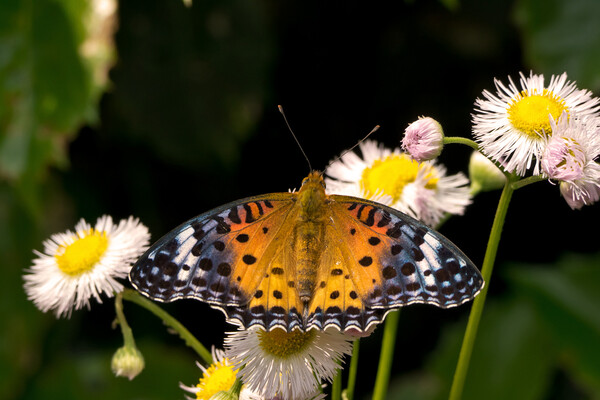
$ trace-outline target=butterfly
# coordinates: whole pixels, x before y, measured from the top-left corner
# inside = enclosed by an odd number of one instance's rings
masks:
[[[265,194],[232,202],[202,214],[182,224],[157,241],[133,266],[129,278],[135,288],[149,298],[163,302],[186,298],[201,300],[224,312],[228,321],[246,329],[256,325],[270,331],[275,328],[308,330],[334,327],[342,331],[355,330],[362,332],[383,321],[388,311],[414,303],[428,303],[444,308],[457,306],[474,298],[485,284],[477,268],[453,243],[424,224],[396,210],[376,202],[354,197],[326,194],[322,173],[313,171],[305,178],[298,192]]]

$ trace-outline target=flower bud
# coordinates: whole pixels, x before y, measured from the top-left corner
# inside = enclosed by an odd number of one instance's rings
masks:
[[[231,391],[219,391],[212,396],[211,395],[210,400],[238,400],[239,398],[239,392],[237,395],[234,393],[229,392]]]
[[[259,398],[257,395],[245,388],[240,380],[236,379],[235,381],[228,390],[223,390],[219,391],[210,397],[210,400],[250,400]]]
[[[137,348],[129,346],[123,346],[117,350],[113,356],[111,363],[111,368],[115,375],[126,377],[131,380],[139,374],[143,370],[145,365],[143,356]]]
[[[506,177],[496,165],[478,151],[474,151],[471,156],[469,164],[469,172],[471,183],[472,193],[477,193],[481,191],[490,191],[499,189],[503,187],[506,181]]]
[[[420,117],[418,120],[412,123],[406,128],[404,137],[402,141],[402,146],[403,150],[411,155],[411,157],[420,162],[432,160],[439,156],[443,148],[443,143],[444,135],[442,127],[437,121],[429,117]]]

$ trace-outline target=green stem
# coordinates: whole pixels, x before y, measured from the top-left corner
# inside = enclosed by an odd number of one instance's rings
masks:
[[[212,361],[212,355],[181,323],[161,308],[155,303],[140,295],[137,291],[130,289],[125,289],[122,293],[124,299],[130,301],[143,307],[154,314],[162,320],[164,324],[176,331],[188,346],[195,350],[197,354],[201,357],[206,364],[210,364]]]
[[[121,330],[124,340],[124,346],[127,347],[135,348],[135,342],[133,334],[131,329],[127,322],[123,311],[123,307],[122,298],[123,298],[122,293],[117,293],[115,297],[115,308],[117,320],[121,328]]]
[[[490,285],[490,281],[495,260],[503,226],[506,216],[511,197],[514,191],[511,181],[507,181],[501,195],[492,227],[481,272],[485,283],[484,287],[474,301],[470,313],[452,384],[449,400],[457,400],[461,399],[471,356],[478,328],[485,302],[487,292]]]
[[[351,361],[349,368],[348,383],[346,391],[346,396],[347,400],[353,400],[357,374],[359,353],[359,349],[360,339],[356,339],[353,344],[353,351]]]
[[[391,370],[397,331],[399,320],[400,310],[389,312],[384,325],[384,328],[381,351],[372,400],[381,400],[385,399],[387,392]]]
[[[469,139],[462,137],[444,137],[443,141],[444,145],[449,144],[462,144],[470,147],[478,151],[479,149],[479,145],[475,142]]]
[[[547,179],[549,178],[542,176],[544,175],[534,175],[536,176],[532,176],[513,182],[512,181],[511,187],[513,191],[533,183],[539,182]]]
[[[342,386],[342,368],[340,367],[337,371],[332,384],[332,390],[331,399],[334,400],[340,400],[341,398]]]

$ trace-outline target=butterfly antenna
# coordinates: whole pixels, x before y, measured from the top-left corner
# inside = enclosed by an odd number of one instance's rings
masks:
[[[293,131],[288,121],[281,105],[278,105],[278,108],[283,117],[286,124],[289,130],[297,144],[306,160],[308,164],[310,171],[313,171],[310,161],[302,147],[299,141]]]
[[[352,151],[361,143],[365,141],[370,135],[377,131],[380,127],[380,125],[376,125],[368,134],[351,147],[343,152],[341,155],[335,158],[327,165],[326,170],[332,164],[337,161],[341,159],[343,156]]]

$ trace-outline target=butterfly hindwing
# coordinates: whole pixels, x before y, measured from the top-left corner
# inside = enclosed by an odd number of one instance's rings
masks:
[[[249,198],[228,204],[191,219],[166,235],[150,248],[138,261],[130,273],[130,281],[141,293],[156,300],[167,302],[181,298],[193,298],[201,300],[223,309],[227,306],[236,306],[246,304],[255,293],[263,279],[265,264],[260,262],[268,250],[269,245],[277,235],[292,204],[289,192]]]
[[[288,330],[303,328],[303,318],[302,314],[303,306],[296,289],[293,256],[290,252],[290,247],[273,241],[269,246],[276,250],[272,257],[263,257],[261,261],[264,265],[259,269],[265,271],[261,282],[249,303],[243,307],[228,307],[227,313],[231,321],[240,325],[247,329],[255,325],[260,326],[268,330],[278,327]],[[284,237],[289,236],[289,232],[281,232]]]
[[[330,225],[327,230],[326,235],[329,245],[322,255],[317,277],[315,291],[309,305],[308,312],[307,326],[323,329],[329,326],[334,326],[341,330],[347,330],[352,328],[363,331],[372,324],[382,320],[386,312],[385,310],[368,308],[359,294],[357,287],[362,287],[361,277],[357,276],[351,267],[353,260],[348,248],[344,243],[343,237],[339,233],[334,225]]]

